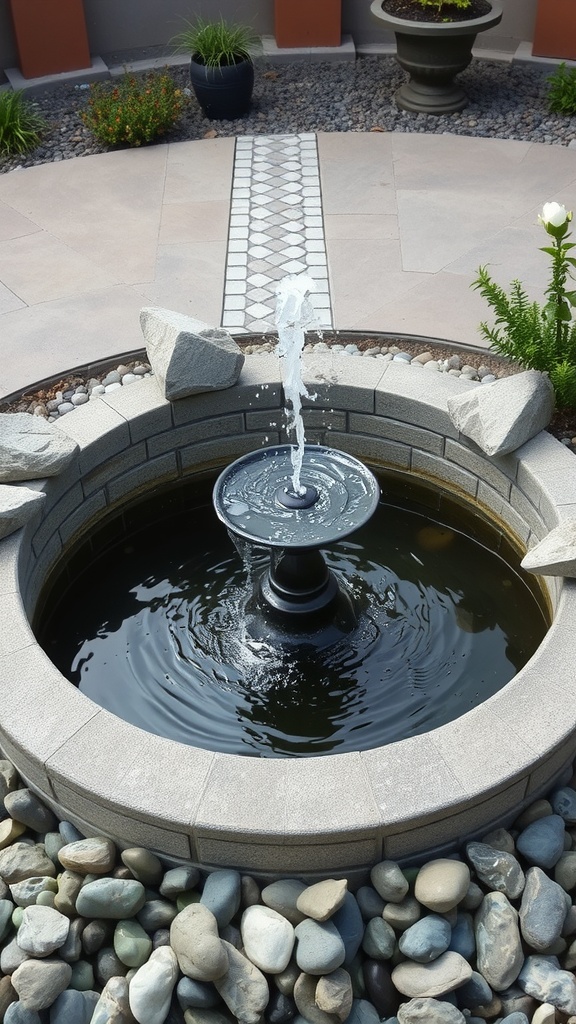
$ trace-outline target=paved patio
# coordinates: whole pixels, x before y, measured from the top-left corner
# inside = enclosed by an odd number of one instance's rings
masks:
[[[229,244],[232,188],[235,178],[235,140],[219,138],[109,153],[0,175],[0,396],[79,364],[142,346],[137,313],[143,305],[157,304],[194,315],[216,325],[224,321],[223,299],[230,261]],[[543,202],[554,200],[576,207],[576,152],[562,147],[446,135],[351,133],[317,136],[318,169],[325,259],[333,327],[344,329],[386,330],[439,337],[479,345],[477,324],[488,312],[482,299],[469,288],[479,263],[491,262],[493,276],[504,284],[519,276],[536,298],[541,297],[547,273],[546,258],[537,249],[545,241],[536,219]],[[285,251],[279,246],[274,265],[283,272]],[[252,227],[248,217],[247,257],[249,263]],[[298,195],[292,206],[297,212],[305,200]],[[304,219],[306,238],[316,230]],[[243,284],[232,290],[241,295]]]

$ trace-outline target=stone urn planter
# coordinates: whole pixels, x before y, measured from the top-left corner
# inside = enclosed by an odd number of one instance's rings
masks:
[[[537,8],[532,51],[533,55],[548,57],[576,60],[576,6],[572,0],[539,0]]]
[[[24,77],[29,79],[88,68],[91,64],[83,0],[9,0],[19,58],[19,65]]]
[[[501,3],[497,0],[492,0],[490,11],[482,16],[464,20],[439,22],[409,20],[392,15],[383,10],[383,0],[372,0],[371,11],[396,38],[398,62],[409,75],[409,81],[401,86],[395,95],[396,104],[401,109],[413,112],[435,114],[452,113],[463,109],[467,104],[467,96],[461,86],[454,80],[456,75],[465,69],[471,62],[472,50],[477,34],[493,27],[500,22],[503,12]]]
[[[276,43],[279,48],[305,48],[341,46],[341,0],[274,0],[274,27]]]

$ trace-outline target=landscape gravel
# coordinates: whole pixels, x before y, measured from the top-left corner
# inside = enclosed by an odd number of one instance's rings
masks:
[[[462,112],[437,116],[398,111],[392,97],[406,77],[393,56],[359,56],[355,62],[310,63],[303,61],[278,65],[257,57],[253,106],[247,116],[237,121],[210,121],[204,117],[190,88],[188,65],[172,66],[168,71],[190,99],[180,123],[158,141],[169,142],[199,139],[212,135],[225,136],[311,132],[388,131],[462,135],[576,146],[576,125],[570,116],[550,114],[547,99],[550,66],[477,59],[458,77],[471,101]],[[49,124],[38,147],[25,157],[0,156],[0,172],[97,153],[104,151],[80,120],[91,91],[86,83],[60,85],[35,95],[30,99]]]
[[[566,860],[576,856],[573,808],[576,798],[574,764],[567,769],[549,795],[530,805],[508,829],[501,828],[464,847],[456,855],[405,868],[388,860],[375,865],[356,893],[341,878],[312,883],[287,878],[267,884],[228,868],[206,872],[191,864],[172,865],[142,847],[121,849],[107,837],[84,838],[72,823],[59,820],[20,779],[11,761],[0,759],[0,820],[3,830],[0,870],[0,1020],[5,1024],[238,1024],[496,1024],[576,1024],[576,873],[566,870]],[[501,877],[486,871],[486,861],[497,863],[502,853],[517,863],[520,884],[507,894],[499,889]],[[546,869],[531,865],[535,859],[548,862]],[[542,826],[536,844],[533,840],[535,824]]]

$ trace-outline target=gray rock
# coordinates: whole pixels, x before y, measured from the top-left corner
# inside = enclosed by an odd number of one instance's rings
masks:
[[[297,909],[306,916],[318,921],[326,921],[342,906],[347,892],[347,884],[346,880],[325,879],[306,888],[299,896],[297,900]]]
[[[14,905],[9,899],[2,899],[0,902],[0,942],[4,939],[11,926],[11,919],[14,909]]]
[[[23,486],[15,485],[0,484],[0,539],[8,536],[25,525],[40,511],[45,499],[45,494]]]
[[[427,964],[422,964],[412,961],[406,961],[396,966],[392,973],[392,981],[399,991],[410,998],[416,998],[426,996],[435,998],[451,992],[470,979],[472,975],[472,967],[459,954],[451,952],[445,952],[435,960]]]
[[[549,424],[554,410],[554,391],[548,376],[535,370],[528,370],[449,398],[447,402],[448,413],[454,425],[465,436],[471,438],[488,456],[505,455],[520,447]]]
[[[416,899],[430,910],[439,913],[444,913],[454,908],[466,895],[470,882],[470,872],[468,866],[459,860],[442,858],[430,861],[421,868],[416,879],[414,893]]]
[[[22,788],[8,793],[4,799],[4,805],[10,816],[15,820],[20,822],[33,831],[41,833],[50,831],[57,826],[57,819],[51,810],[28,788]]]
[[[348,1017],[351,1011],[353,1003],[353,994],[351,978],[347,971],[341,968],[319,978],[316,986],[315,997],[316,1006],[327,1014],[335,1016],[340,1022],[344,1022]]]
[[[457,1001],[460,1008],[474,1010],[478,1007],[489,1005],[491,1003],[494,994],[490,986],[480,973],[473,971],[470,979],[456,990]]]
[[[413,896],[406,896],[402,902],[398,903],[386,903],[382,913],[383,919],[387,922],[397,931],[403,931],[412,925],[420,918],[422,911],[422,907],[419,901]]]
[[[473,866],[478,877],[493,890],[502,892],[510,899],[515,899],[522,893],[525,881],[524,874],[518,861],[512,854],[496,849],[483,843],[473,842],[467,844],[466,850],[467,856]]]
[[[78,445],[43,418],[33,416],[27,413],[0,413],[0,481],[9,482],[39,479],[56,475],[69,465],[78,449]]]
[[[557,790],[552,794],[551,801],[554,813],[560,815],[567,824],[571,825],[576,824],[576,792],[573,788],[566,786]],[[574,554],[576,563],[576,547]],[[576,530],[576,521],[574,525]]]
[[[576,851],[568,851],[561,856],[554,868],[554,880],[568,893],[572,892],[576,886]]]
[[[189,1008],[184,1011],[184,1024],[230,1024],[230,1019],[228,1014],[215,1009],[203,1009]],[[179,1023],[180,1018],[177,1018],[177,1024]],[[172,1024],[169,1020],[166,1024]]]
[[[230,944],[223,940],[221,941],[228,959],[228,969],[222,977],[215,979],[214,984],[217,990],[231,1012],[243,1024],[260,1024],[261,1016],[268,1002],[269,996],[268,984],[263,974],[244,956]]]
[[[538,574],[572,578],[576,577],[576,520],[567,520],[551,530],[542,540],[534,545],[522,559],[521,566],[528,571]],[[561,813],[555,808],[556,813]]]
[[[109,922],[100,920],[88,921],[83,931],[82,936],[82,944],[84,952],[88,955],[92,955],[102,948],[109,937],[111,937],[113,930]]]
[[[347,1019],[346,1024],[379,1024],[379,1019],[377,1011],[371,1003],[364,999],[354,998],[351,1011]]]
[[[65,844],[69,844],[73,842],[81,840],[85,838],[82,834],[71,822],[65,820],[59,821],[58,830],[65,842]]]
[[[291,957],[295,941],[294,928],[286,918],[267,907],[253,906],[245,909],[241,922],[241,933],[245,954],[261,971],[271,974],[281,973],[287,966]]]
[[[82,886],[84,879],[81,874],[66,869],[58,876],[58,890],[55,897],[54,905],[56,909],[70,917],[74,916],[76,912],[76,902],[78,894]]]
[[[129,868],[133,876],[145,886],[154,887],[158,886],[163,880],[164,876],[164,872],[162,864],[159,858],[144,848],[138,847],[132,847],[121,852],[121,859],[123,864]]]
[[[4,1024],[42,1024],[41,1017],[36,1011],[25,1009],[19,1001],[10,1004],[7,1009],[4,1016]]]
[[[345,948],[341,936],[332,922],[317,922],[310,919],[306,919],[296,926],[295,931],[297,941],[296,954],[296,961],[301,970],[308,974],[317,975],[329,973],[342,965],[345,958]]]
[[[133,1018],[129,1006],[129,984],[125,977],[113,977],[105,985],[95,1008],[90,1024],[130,1024]]]
[[[167,400],[173,401],[190,395],[232,387],[238,380],[244,361],[244,356],[239,347],[226,330],[210,326],[186,315],[155,307],[146,307],[141,310],[140,321],[150,365]]]
[[[152,952],[149,959],[136,972],[130,982],[129,989],[129,1006],[136,1020],[145,1024],[164,1024],[171,1003],[172,993],[178,978],[178,963],[174,951],[167,945]]]
[[[110,979],[117,976],[122,977],[126,976],[128,969],[126,965],[121,962],[112,946],[105,946],[98,951],[94,959],[95,974],[96,978],[101,986],[104,987]]]
[[[561,970],[553,958],[535,955],[527,957],[518,978],[518,985],[527,993],[543,1003],[548,1002],[566,1014],[576,1014],[576,980],[572,973]]]
[[[380,1017],[387,1017],[396,1011],[400,1002],[401,998],[392,981],[390,966],[386,963],[366,958],[362,964],[362,978],[364,990],[360,984],[360,979],[356,976],[355,983],[355,990],[368,998],[377,1011]]]
[[[118,920],[131,917],[137,913],[144,904],[146,893],[143,885],[139,881],[113,878],[99,878],[85,884],[79,893],[76,902],[76,910],[79,915],[89,918],[98,918]]]
[[[366,926],[362,943],[362,949],[369,958],[376,960],[389,960],[393,955],[396,944],[396,935],[391,925],[380,917],[370,919]]]
[[[261,896],[263,903],[267,906],[281,914],[289,920],[291,924],[298,925],[306,917],[297,908],[297,900],[299,896],[306,888],[305,884],[295,879],[284,879],[272,883],[262,889]]]
[[[422,918],[403,933],[399,940],[400,951],[411,960],[421,963],[428,963],[436,959],[449,948],[451,936],[451,928],[446,919],[438,915],[431,914]]]
[[[533,949],[539,952],[549,949],[560,937],[567,911],[566,895],[564,890],[538,867],[532,867],[527,872],[525,888],[519,912],[520,925],[523,938]]]
[[[178,911],[175,905],[167,900],[158,900],[148,900],[138,913],[137,917],[139,922],[145,931],[152,932],[159,929],[168,928]]]
[[[46,854],[42,844],[30,844],[22,842],[18,842],[0,852],[0,876],[8,885],[35,876],[45,876],[56,877],[56,870],[54,864]]]
[[[98,993],[94,992],[82,992],[70,990],[65,990],[58,997],[50,1009],[50,1024],[90,1024],[94,1010],[99,998]]]
[[[220,1002],[220,997],[213,985],[210,983],[202,982],[183,976],[179,981],[176,990],[176,995],[180,1006],[183,1011],[188,1008],[209,1009],[216,1007]]]
[[[68,986],[72,972],[71,966],[56,958],[47,958],[42,960],[32,959],[27,960],[18,967],[11,976],[12,984],[24,1008],[39,1011],[51,1006],[56,999]]]
[[[354,895],[347,891],[342,906],[336,911],[331,919],[332,924],[336,927],[342,939],[345,949],[344,966],[348,966],[353,960],[360,948],[364,932],[364,924],[357,901]]]
[[[4,975],[11,975],[22,963],[31,958],[21,948],[14,937],[11,941],[6,943],[3,947],[0,953],[0,969]]]
[[[372,886],[363,886],[358,889],[355,895],[363,920],[368,921],[381,915],[384,908],[385,902],[382,898]]]
[[[266,1020],[267,1024],[290,1024],[296,1013],[296,1008],[293,999],[289,998],[273,988],[270,993],[270,999],[266,1011]]]
[[[61,947],[69,934],[70,920],[53,908],[42,906],[31,906],[24,909],[23,918],[17,934],[17,943],[24,952],[33,957],[46,957]]]
[[[448,949],[460,953],[465,959],[470,960],[475,959],[476,953],[476,944],[473,919],[469,913],[462,913],[458,912],[456,922],[452,929],[450,941]]]
[[[71,922],[67,938],[63,944],[59,949],[59,956],[67,962],[72,964],[80,960],[82,953],[82,933],[86,923],[84,919],[75,917]]]
[[[31,906],[35,904],[40,894],[49,892],[56,894],[58,886],[56,879],[48,876],[41,876],[37,877],[32,877],[19,882],[14,883],[9,886],[11,896],[15,904],[23,908]]]
[[[110,873],[114,867],[116,859],[116,848],[112,840],[105,837],[92,837],[73,842],[62,847],[59,852],[59,860],[64,868],[81,875],[93,874],[102,875]]]
[[[152,941],[139,923],[133,919],[124,919],[117,922],[114,933],[114,951],[123,964],[130,968],[140,968],[148,959],[152,951]]]
[[[373,886],[376,891],[385,902],[399,903],[404,899],[408,892],[408,882],[401,870],[398,864],[392,861],[382,861],[374,866],[370,873],[370,878]]]
[[[193,890],[199,881],[200,873],[198,869],[192,865],[182,865],[175,868],[170,869],[165,873],[159,889],[160,894],[168,898],[173,898],[184,892]]]
[[[222,976],[228,969],[228,958],[223,944],[219,937],[217,921],[211,911],[205,906],[199,903],[189,905],[180,912],[171,924],[170,933],[171,945],[178,959],[179,967],[183,974],[198,981],[214,981]]]
[[[477,913],[475,923],[477,954],[477,968],[492,988],[499,992],[509,987],[517,978],[524,960],[518,924],[518,915],[504,894],[495,892],[486,895],[480,908]]]
[[[526,994],[516,983],[509,988],[500,993],[501,1007],[501,1011],[504,1015],[508,1015],[514,1012],[523,1012],[530,1020],[536,1008],[536,1000],[531,996]]]
[[[431,998],[416,998],[400,1006],[397,1013],[398,1024],[466,1024],[466,1018],[458,1009],[449,1003]]]
[[[506,853],[515,854],[515,844],[514,839],[510,832],[503,828],[499,828],[492,831],[481,838],[482,843],[497,850],[500,850]]]
[[[214,916],[220,929],[230,923],[240,907],[241,895],[241,877],[238,871],[228,869],[212,871],[207,878],[201,896],[200,903],[208,908]]]
[[[319,979],[303,972],[298,978],[294,987],[293,997],[295,1005],[302,1019],[311,1024],[338,1024],[339,1018],[334,1014],[330,1014],[317,1005],[316,998],[316,991]]]
[[[559,815],[553,814],[535,820],[522,831],[517,838],[517,849],[531,865],[537,866],[546,870],[554,867],[564,851],[565,823]]]

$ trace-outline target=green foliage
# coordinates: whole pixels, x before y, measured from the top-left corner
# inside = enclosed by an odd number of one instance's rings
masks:
[[[178,120],[183,110],[185,98],[168,73],[149,73],[141,79],[127,73],[116,83],[98,82],[91,86],[91,93],[87,108],[82,114],[83,121],[101,144],[110,146],[126,144],[135,147],[150,142],[166,133]]]
[[[554,245],[541,250],[552,257],[551,283],[546,290],[547,302],[543,305],[531,301],[519,280],[512,281],[509,294],[491,279],[486,267],[480,267],[477,278],[472,285],[485,298],[495,314],[495,323],[491,327],[484,321],[480,326],[480,331],[493,350],[525,367],[548,373],[556,393],[556,403],[559,408],[576,407],[576,322],[572,320],[571,307],[576,304],[576,292],[566,290],[567,279],[572,276],[570,268],[576,266],[576,260],[567,254],[575,245],[564,241],[568,226],[568,221],[558,229],[542,223],[554,239]]]
[[[435,7],[440,12],[442,12],[444,8],[454,8],[460,10],[465,10],[471,6],[471,0],[416,0],[423,7]]]
[[[570,115],[576,114],[576,68],[567,69],[566,64],[562,62],[555,71],[548,79],[549,84],[548,97],[550,112]]]
[[[250,60],[257,40],[248,26],[230,23],[221,18],[217,21],[211,22],[199,18],[194,24],[189,23],[186,29],[177,35],[174,41],[181,50],[190,51],[195,60],[209,67],[217,67],[236,63],[240,60]]]
[[[9,154],[23,154],[34,148],[39,142],[42,129],[47,125],[40,115],[34,111],[30,105],[23,97],[22,91],[3,90],[0,94],[0,153]]]

